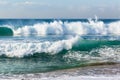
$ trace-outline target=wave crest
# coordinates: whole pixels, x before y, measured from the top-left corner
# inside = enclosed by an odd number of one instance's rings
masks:
[[[120,21],[109,23],[107,24],[102,21],[94,21],[92,20],[88,22],[83,22],[79,21],[75,22],[68,22],[56,21],[48,23],[47,22],[43,23],[39,23],[32,26],[27,26],[19,27],[18,29],[14,29],[14,34],[17,35],[108,35],[112,34],[119,35],[120,33]]]

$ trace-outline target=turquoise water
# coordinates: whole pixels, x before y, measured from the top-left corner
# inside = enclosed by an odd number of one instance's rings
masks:
[[[3,20],[0,20],[0,70],[0,74],[12,74],[33,73],[37,73],[46,72],[63,69],[67,69],[71,68],[88,66],[89,64],[103,62],[110,62],[119,63],[120,59],[120,38],[119,34],[120,28],[120,21],[118,20],[97,20],[99,21],[94,20],[88,21],[83,19],[72,20],[68,19],[64,20],[43,20],[39,19],[35,20],[20,20],[22,19],[14,20],[7,19]]]

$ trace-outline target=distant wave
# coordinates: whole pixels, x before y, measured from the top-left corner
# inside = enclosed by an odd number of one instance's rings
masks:
[[[75,21],[71,22],[64,22],[60,21],[46,22],[39,23],[29,26],[31,25],[27,26],[29,25],[17,27],[15,26],[5,25],[3,25],[12,29],[14,33],[14,36],[18,36],[17,35],[21,36],[38,35],[112,35],[110,34],[115,35],[120,35],[120,21],[113,22],[109,23],[105,23],[102,21],[93,20],[89,20],[88,22]]]
[[[92,20],[88,21],[90,22],[79,22],[81,21],[75,22],[68,22],[56,21],[49,23],[42,23],[36,24],[32,26],[24,26],[19,28],[15,30],[14,31],[14,35],[107,35],[111,34],[116,35],[120,35],[120,21],[114,22],[107,24],[103,23],[105,22],[100,21],[96,21],[96,22]]]

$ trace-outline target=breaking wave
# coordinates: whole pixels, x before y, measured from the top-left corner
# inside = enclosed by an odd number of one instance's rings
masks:
[[[0,54],[1,56],[4,55],[8,57],[19,57],[19,58],[27,56],[31,56],[35,54],[44,54],[53,55],[60,54],[60,55],[64,54],[68,54],[68,52],[71,52],[76,54],[77,53],[80,51],[80,54],[81,56],[81,52],[85,52],[85,53],[82,53],[83,56],[85,54],[90,55],[89,53],[92,53],[89,51],[92,51],[94,49],[100,49],[101,47],[101,51],[103,51],[102,48],[104,46],[111,47],[113,49],[111,46],[116,46],[120,45],[120,41],[116,40],[86,40],[82,39],[78,36],[74,36],[73,38],[73,36],[66,39],[53,41],[49,41],[48,39],[48,41],[32,40],[11,40],[13,41],[7,40],[0,40]],[[86,51],[88,52],[87,54]]]
[[[119,35],[120,33],[120,21],[116,22],[108,23],[110,24],[105,24],[104,22],[100,21],[94,22],[96,21],[83,22],[77,21],[79,22],[67,22],[57,21],[53,21],[55,22],[48,23],[44,23],[36,24],[32,26],[26,26],[19,28],[15,30],[14,31],[15,35],[35,35],[33,34],[40,35],[67,35],[65,34],[70,35],[75,35],[73,34],[78,35],[107,35],[112,34]]]
[[[14,36],[18,35],[22,36],[37,35],[112,35],[110,34],[115,35],[120,35],[120,21],[112,22],[108,23],[104,23],[103,21],[90,20],[87,22],[78,21],[68,22],[66,21],[64,22],[60,20],[61,21],[45,22],[37,23],[32,25],[18,26],[20,27],[5,25],[4,26],[10,27],[14,33]]]
[[[3,40],[5,41],[1,40],[0,43],[1,43],[0,46],[0,55],[5,55],[9,57],[22,57],[35,54],[36,53],[49,53],[51,55],[58,53],[63,50],[65,49],[66,50],[72,49],[73,45],[76,43],[79,38],[76,36],[77,37],[73,37],[69,39],[56,41],[52,42],[54,41],[46,41],[42,42],[38,40],[39,41],[31,41],[33,40],[27,41],[7,41]]]

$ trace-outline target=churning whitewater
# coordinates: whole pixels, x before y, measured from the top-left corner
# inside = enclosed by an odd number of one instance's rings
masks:
[[[67,50],[72,49],[72,46],[77,42],[78,38],[77,36],[75,37],[71,37],[70,39],[55,41],[48,41],[32,40],[20,40],[22,41],[18,40],[19,41],[15,40],[11,41],[10,40],[6,41],[1,40],[0,43],[1,43],[0,46],[0,55],[5,55],[9,57],[23,57],[29,55],[31,55],[35,53],[50,53],[52,55],[58,53],[64,49]]]

